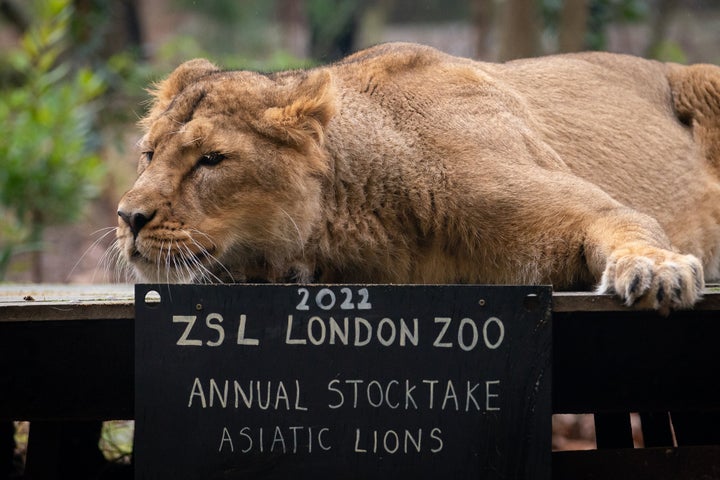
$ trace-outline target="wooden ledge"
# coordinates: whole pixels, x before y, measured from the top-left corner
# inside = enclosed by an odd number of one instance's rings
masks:
[[[553,292],[553,304],[552,308],[553,312],[582,312],[621,311],[625,312],[632,311],[647,311],[647,309],[643,309],[636,307],[626,307],[615,295],[603,295],[590,292]],[[712,310],[720,310],[720,285],[710,285],[705,289],[703,299],[696,305],[693,310],[703,311]]]
[[[0,285],[0,322],[9,321],[77,320],[88,319],[134,319],[134,286],[130,284],[74,285],[37,284]],[[635,307],[625,307],[614,295],[601,295],[590,292],[554,292],[553,297],[553,312],[584,312],[643,311]],[[706,289],[703,300],[695,306],[695,310],[703,311],[712,310],[720,310],[720,285],[711,285]]]
[[[11,321],[46,321],[96,319],[134,319],[134,286],[129,284],[75,285],[37,284],[12,284],[10,285],[0,285],[0,322]]]

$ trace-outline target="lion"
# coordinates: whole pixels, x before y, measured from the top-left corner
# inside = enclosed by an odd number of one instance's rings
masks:
[[[664,312],[692,307],[701,297],[705,281],[720,279],[720,67],[708,65],[683,66],[610,53],[568,54],[496,64],[455,57],[423,45],[385,44],[359,52],[333,64],[310,69],[266,74],[247,71],[223,71],[203,58],[185,62],[155,87],[150,111],[141,122],[143,133],[137,181],[118,204],[117,242],[121,255],[140,280],[156,282],[274,282],[552,284],[556,290],[591,290],[617,294],[625,304]]]

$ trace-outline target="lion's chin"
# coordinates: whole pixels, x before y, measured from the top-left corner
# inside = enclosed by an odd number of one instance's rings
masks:
[[[235,283],[235,277],[223,267],[218,270],[211,263],[198,256],[192,256],[186,255],[181,257],[171,256],[153,260],[136,250],[126,253],[126,260],[133,270],[137,279],[144,282],[153,283],[168,283],[179,284],[200,283],[204,284],[219,283]]]

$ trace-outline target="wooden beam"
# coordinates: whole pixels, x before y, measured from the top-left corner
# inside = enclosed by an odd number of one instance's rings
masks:
[[[720,478],[720,446],[705,446],[699,447],[627,449],[554,452],[552,460],[553,468],[552,480],[603,480],[621,478],[637,480],[688,480]]]

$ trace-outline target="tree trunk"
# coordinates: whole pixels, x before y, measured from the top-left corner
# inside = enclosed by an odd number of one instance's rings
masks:
[[[0,0],[0,14],[8,20],[20,33],[24,33],[29,28],[30,22],[26,11],[13,1],[11,0]]]
[[[558,46],[560,52],[564,53],[581,51],[586,48],[585,40],[587,31],[587,26],[589,7],[587,0],[564,0],[560,16]]]
[[[72,33],[72,39],[76,47],[83,48],[90,46],[90,54],[98,59],[106,59],[132,48],[145,56],[141,50],[143,46],[143,38],[141,24],[136,0],[115,0],[111,2],[99,2],[95,0],[73,0],[73,5],[76,13]],[[102,18],[100,26],[98,26],[98,18]]]
[[[309,53],[309,27],[307,17],[305,13],[305,0],[278,0],[276,7],[276,15],[281,28],[282,45],[284,49],[295,57],[300,58],[307,58]]]
[[[494,17],[494,4],[493,0],[472,0],[471,4],[472,20],[475,32],[475,57],[481,59],[490,60],[491,55],[490,46],[490,40]]]
[[[501,61],[536,56],[541,53],[540,36],[540,19],[536,0],[506,0],[502,15],[502,25],[500,52],[499,56]]]
[[[359,17],[359,22],[356,40],[356,45],[357,49],[366,48],[383,42],[383,35],[389,13],[392,9],[394,0],[373,0],[364,2],[365,7]]]
[[[668,27],[673,14],[678,5],[678,0],[659,0],[652,19],[650,27],[651,28],[649,44],[645,53],[651,57],[655,57],[666,36]]]

